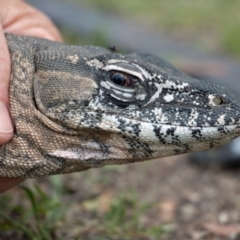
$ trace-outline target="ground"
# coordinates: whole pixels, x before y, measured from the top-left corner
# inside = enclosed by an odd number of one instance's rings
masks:
[[[32,192],[36,202],[40,207],[35,211],[30,202],[33,202],[25,190],[16,188],[1,196],[0,204],[4,208],[0,213],[5,216],[0,222],[0,240],[26,239],[27,235],[31,240],[31,233],[38,239],[76,239],[107,240],[136,239],[140,240],[151,239],[173,240],[177,239],[209,239],[213,240],[228,239],[239,239],[240,227],[240,188],[239,184],[240,176],[238,171],[223,171],[219,169],[203,169],[189,164],[186,154],[179,157],[167,158],[141,163],[90,170],[85,172],[58,177],[25,181],[24,185],[28,187],[28,191]],[[9,216],[13,220],[27,228],[28,234],[8,219],[5,215]],[[46,226],[46,233],[41,232],[41,226]],[[54,219],[56,212],[58,216]],[[33,186],[37,185],[40,189]]]

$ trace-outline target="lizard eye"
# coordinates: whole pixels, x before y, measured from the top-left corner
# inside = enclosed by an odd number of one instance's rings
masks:
[[[133,86],[134,82],[134,81],[133,77],[127,74],[122,73],[118,72],[113,72],[110,76],[111,81],[115,84],[121,86],[125,87],[129,87]]]
[[[147,95],[147,90],[145,80],[143,75],[140,69],[134,65],[123,62],[107,65],[100,69],[104,72],[104,76],[99,84],[105,89],[106,93],[116,100],[115,104],[122,105],[122,103],[126,104],[138,101],[144,101]]]

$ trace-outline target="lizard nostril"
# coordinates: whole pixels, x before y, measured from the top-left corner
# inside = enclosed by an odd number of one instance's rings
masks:
[[[223,100],[221,97],[217,96],[211,96],[210,98],[209,96],[210,104],[211,104],[215,106],[217,106],[222,105],[224,101]]]

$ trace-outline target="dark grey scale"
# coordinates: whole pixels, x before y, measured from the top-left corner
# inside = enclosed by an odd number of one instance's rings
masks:
[[[151,84],[148,86],[150,94],[152,95],[158,91],[158,89],[155,84]]]
[[[198,140],[200,140],[202,138],[202,134],[200,129],[192,129],[191,132],[192,137]]]
[[[225,127],[218,127],[218,132],[220,132],[222,134],[226,134],[226,132],[224,128]]]
[[[39,171],[38,166],[34,167],[32,169],[28,170],[24,173],[24,177],[28,178],[32,178],[39,177]]]
[[[207,123],[206,116],[204,116],[205,111],[204,111],[200,109],[201,110],[196,109],[196,110],[198,113],[198,117],[193,119],[195,120],[193,121],[195,121],[197,126],[200,127],[202,127],[203,123],[202,125],[202,120],[205,119],[205,123],[206,121]]]
[[[161,76],[161,78],[158,76],[155,77],[157,78],[155,79],[160,80],[164,83],[166,82],[167,78],[163,76]]]
[[[131,126],[133,130],[134,135],[138,137],[139,137],[139,133],[141,132],[140,126],[142,125],[140,124],[135,124],[131,125]]]
[[[139,126],[141,124],[132,124],[131,122],[129,123],[125,126],[129,129],[127,130],[129,134],[133,134],[137,136],[139,136],[140,131]]]
[[[100,149],[104,156],[108,156],[106,155],[110,154],[110,150],[109,152],[110,147],[106,144],[103,142],[97,142],[97,144],[98,144]]]
[[[103,119],[103,114],[99,112],[96,112],[95,117],[95,121],[99,122],[98,123],[102,121]]]
[[[154,152],[153,149],[152,151],[149,145],[150,144],[144,143],[142,143],[142,147],[143,147],[146,158],[150,158]]]
[[[117,127],[119,129],[123,132],[126,132],[126,126],[127,128],[126,120],[125,120],[121,118],[119,118],[118,121],[119,123]]]
[[[224,129],[223,132],[224,134],[228,135],[229,131],[227,128],[222,128]]]
[[[50,168],[54,166],[58,166],[54,170],[49,171],[51,170],[49,169],[48,168],[49,174],[53,175],[55,174],[59,174],[62,168],[63,169],[64,169],[66,164],[66,160],[63,158],[59,157],[55,157],[47,155],[44,155],[45,159],[50,163],[48,163],[50,167]],[[29,177],[39,177],[44,176],[44,170],[39,170],[39,166],[37,165],[36,165],[26,172],[26,176]],[[46,165],[45,167],[47,167]]]
[[[159,142],[163,144],[166,144],[166,139],[164,135],[164,133],[161,133],[161,129],[162,127],[161,126],[153,125],[154,129],[155,136],[159,139]]]
[[[180,108],[177,110],[176,111],[176,106],[164,105],[162,108],[162,110],[163,114],[167,117],[168,121],[168,122],[164,123],[170,125],[171,128],[172,122],[176,122],[178,125],[179,126],[188,126],[189,118],[190,118],[192,109],[190,108],[185,110]]]
[[[174,144],[181,146],[181,143],[179,139],[179,136],[175,134],[175,132],[177,128],[175,127],[170,127],[166,132],[165,136],[166,138],[170,136],[171,136],[171,143]]]
[[[147,143],[141,143],[139,140],[135,139],[126,139],[126,143],[127,142],[129,146],[129,150],[128,151],[132,156],[133,160],[135,157],[136,159],[144,157],[149,158],[153,153],[153,151],[152,151]]]
[[[177,146],[181,146],[182,144],[180,138],[179,140],[179,136],[175,136],[177,137],[173,137],[172,140],[172,144]]]
[[[224,120],[226,125],[230,125],[230,124],[232,120],[229,118],[228,119],[225,115]]]
[[[82,122],[90,126],[95,127],[99,122],[101,116],[100,114],[98,115],[99,119],[95,117],[95,114],[91,114],[86,112],[83,114],[83,118],[81,119],[81,123]]]
[[[170,127],[166,132],[166,136],[170,135],[170,136],[174,137],[175,135],[175,133],[176,127]]]

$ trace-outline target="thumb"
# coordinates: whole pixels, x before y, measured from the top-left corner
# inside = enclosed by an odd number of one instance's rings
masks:
[[[11,118],[9,112],[9,103],[8,99],[9,83],[11,68],[10,58],[8,48],[1,24],[0,26],[0,145],[5,143],[10,140],[13,134],[13,128]]]

